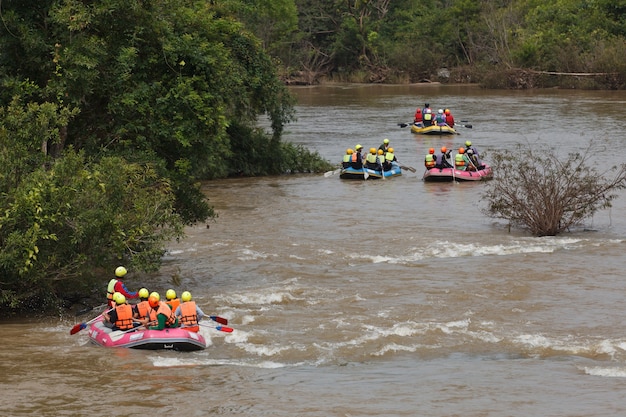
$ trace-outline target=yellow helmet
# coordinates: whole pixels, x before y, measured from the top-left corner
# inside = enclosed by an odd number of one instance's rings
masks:
[[[184,291],[181,296],[181,300],[184,302],[192,301],[191,300],[192,297],[190,292],[188,291]]]
[[[116,277],[120,278],[126,275],[127,273],[127,269],[122,266],[120,266],[116,268],[115,273]]]
[[[351,155],[355,152],[351,149],[347,149],[346,152],[346,154]]]
[[[369,149],[370,153],[372,154],[376,154],[376,149],[372,147],[372,148]]]
[[[119,304],[118,300],[119,298],[122,294],[116,291],[116,293],[115,291],[112,297],[113,301],[117,304]]]
[[[145,288],[141,288],[138,293],[139,297],[143,299],[147,299],[149,296],[149,291]]]
[[[172,300],[176,298],[176,292],[172,289],[168,289],[166,293],[166,299],[168,300]]]
[[[390,153],[394,153],[394,149],[390,147],[388,150]]]
[[[383,155],[384,153],[385,152],[381,149],[378,150],[378,155]]]
[[[152,298],[150,297],[154,297],[158,300],[156,301],[160,301],[160,294],[157,292],[152,292],[149,297]]]
[[[465,146],[468,147],[472,145],[472,142],[468,140],[465,142]]]
[[[385,138],[383,142],[384,144],[388,144],[389,143],[389,139]]]
[[[119,293],[118,292],[118,296],[116,302],[117,305],[122,305],[126,303],[126,298],[123,294]]]
[[[358,144],[355,146],[355,148],[357,151],[361,149],[362,149],[362,145]]]

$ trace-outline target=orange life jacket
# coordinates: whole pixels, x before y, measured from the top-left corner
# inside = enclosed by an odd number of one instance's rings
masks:
[[[183,302],[180,306],[181,314],[181,321],[187,330],[196,332],[199,330],[198,325],[198,321],[196,307],[196,303],[193,301]]]
[[[133,315],[132,306],[128,304],[121,304],[123,305],[118,305],[115,309],[117,315],[117,319],[114,326],[121,330],[128,330],[133,328]]]
[[[138,318],[143,319],[147,318],[149,316],[150,308],[148,301],[146,300],[147,301],[142,301],[136,305],[138,314]]]
[[[177,298],[175,299],[174,299],[166,301],[166,303],[170,308],[172,312],[175,312],[177,308],[180,304],[180,300],[181,299]]]
[[[166,326],[170,327],[174,325],[176,321],[175,317],[172,311],[169,306],[169,305],[164,302],[160,301],[157,309],[154,315],[154,320],[157,320],[157,315],[161,314],[165,315],[167,317],[166,322]],[[151,319],[152,321],[152,317],[151,315]],[[154,309],[151,310],[154,311]]]

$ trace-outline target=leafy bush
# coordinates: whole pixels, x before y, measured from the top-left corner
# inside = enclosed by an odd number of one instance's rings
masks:
[[[489,217],[506,219],[513,225],[525,227],[535,236],[554,236],[574,226],[579,225],[598,210],[610,207],[612,201],[616,196],[615,191],[626,187],[626,164],[612,167],[603,172],[598,172],[596,168],[589,164],[592,147],[591,142],[584,153],[570,153],[565,161],[561,161],[551,148],[543,148],[534,150],[528,145],[523,147],[519,145],[517,151],[495,151],[493,157],[494,180],[488,185],[483,196],[488,203],[488,207],[484,211]]]
[[[183,221],[174,211],[175,197],[168,180],[159,176],[150,165],[131,164],[118,157],[105,157],[98,163],[88,163],[82,155],[69,150],[48,169],[39,169],[24,176],[21,185],[2,195],[0,203],[0,274],[3,278],[0,305],[16,310],[30,308],[44,309],[43,303],[54,304],[53,300],[71,298],[92,287],[98,270],[119,263],[125,263],[142,270],[153,271],[158,268],[167,242],[183,235]]]

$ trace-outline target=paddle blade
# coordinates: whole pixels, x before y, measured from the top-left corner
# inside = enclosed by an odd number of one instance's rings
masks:
[[[224,325],[226,325],[228,324],[228,320],[225,318],[217,316],[210,316],[210,318],[214,321]]]
[[[77,333],[81,330],[85,328],[86,328],[86,323],[79,323],[75,325],[74,325],[70,331],[70,335],[76,334]]]
[[[233,329],[229,327],[223,326],[216,326],[215,329],[219,331],[226,332],[230,333],[233,332]]]

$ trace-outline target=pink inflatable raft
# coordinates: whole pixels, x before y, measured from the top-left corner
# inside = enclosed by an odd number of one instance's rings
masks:
[[[461,171],[450,168],[433,168],[425,172],[422,179],[427,182],[451,182],[455,181],[459,182],[470,181],[481,181],[493,179],[493,172],[491,167],[485,164],[483,169],[476,171]]]
[[[182,328],[175,328],[160,330],[145,330],[113,331],[105,326],[101,320],[97,320],[89,326],[89,337],[92,342],[101,346],[108,347],[117,347],[152,350],[194,351],[206,349],[206,342],[203,336],[198,333],[189,331]]]

